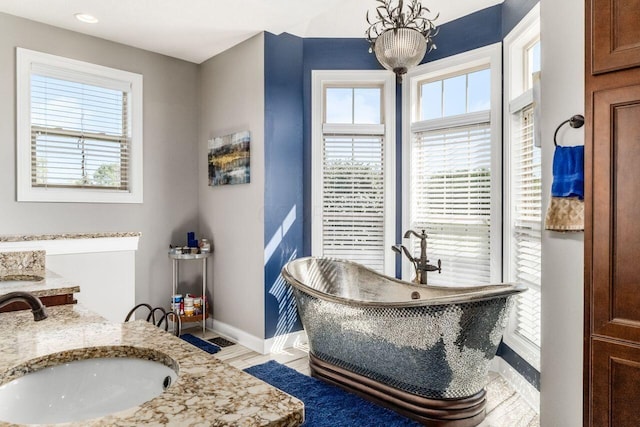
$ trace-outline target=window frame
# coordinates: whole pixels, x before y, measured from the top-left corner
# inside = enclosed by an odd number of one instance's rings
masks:
[[[395,243],[395,226],[396,222],[395,193],[396,184],[395,175],[395,138],[396,121],[395,112],[395,75],[389,71],[377,70],[312,70],[312,113],[311,156],[312,160],[311,171],[311,193],[312,209],[311,228],[312,256],[321,256],[323,247],[322,228],[322,218],[323,208],[322,204],[323,156],[323,125],[325,130],[342,130],[356,134],[365,132],[369,129],[375,132],[383,132],[384,156],[384,204],[385,208],[384,219],[384,274],[393,275],[395,270],[395,254],[389,248]],[[362,87],[376,85],[382,87],[381,111],[382,124],[324,124],[325,87]]]
[[[453,75],[472,72],[489,65],[491,86],[489,116],[491,132],[491,147],[492,153],[491,170],[498,173],[491,173],[491,208],[490,245],[492,249],[490,256],[490,279],[492,283],[500,283],[502,274],[502,199],[502,125],[501,121],[502,97],[502,43],[498,42],[494,44],[421,65],[409,71],[405,77],[402,92],[403,135],[402,148],[402,232],[410,227],[411,215],[410,209],[412,203],[410,191],[413,131],[422,128],[428,122],[441,128],[459,126],[466,123],[472,118],[486,117],[487,112],[475,112],[422,121],[419,120],[420,99],[419,94],[419,86],[422,82],[447,78]],[[402,279],[408,281],[412,279],[413,272],[409,263],[403,260],[402,265]],[[433,254],[429,257],[437,259],[437,254]]]
[[[527,49],[540,39],[540,18],[539,3],[532,9],[504,39],[504,109],[503,113],[504,139],[504,163],[503,168],[505,177],[510,177],[512,168],[511,161],[511,140],[513,136],[519,129],[514,126],[515,120],[522,110],[533,104],[533,89],[527,87],[529,80],[526,75],[528,67]],[[511,313],[509,321],[503,337],[504,342],[537,370],[540,371],[540,347],[536,346],[516,332],[517,322],[517,313],[515,309]],[[512,258],[514,251],[514,244],[512,236],[513,199],[512,195],[511,180],[507,178],[504,183],[504,243],[504,251],[503,276],[507,282],[515,275]],[[539,291],[543,293],[543,287],[541,282]]]
[[[16,197],[18,202],[66,202],[89,203],[143,203],[143,76],[139,74],[45,53],[17,47],[16,52],[16,171]],[[33,68],[46,69],[57,76],[64,76],[65,79],[100,86],[111,84],[128,93],[129,101],[131,145],[128,169],[128,188],[124,190],[74,187],[48,187],[32,186],[31,119],[31,77]]]

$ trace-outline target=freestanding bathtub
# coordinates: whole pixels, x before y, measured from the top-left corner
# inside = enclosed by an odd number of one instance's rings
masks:
[[[478,425],[485,417],[485,389],[489,365],[499,345],[515,295],[527,289],[523,285],[506,284],[472,287],[446,287],[419,285],[384,276],[359,264],[342,260],[309,257],[290,261],[282,270],[283,277],[293,288],[300,317],[308,337],[311,375],[356,393],[427,425],[464,427]]]

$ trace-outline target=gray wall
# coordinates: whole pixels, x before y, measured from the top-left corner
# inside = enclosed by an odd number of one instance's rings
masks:
[[[582,427],[582,348],[583,326],[583,277],[584,233],[562,233],[545,231],[542,237],[542,340],[541,367],[541,426]],[[544,209],[549,199],[552,179],[553,134],[558,124],[575,114],[584,114],[584,2],[580,0],[541,0],[541,13],[542,74],[541,81],[543,200]],[[581,145],[584,141],[584,127],[577,130],[566,126],[557,134],[561,145]]]
[[[264,338],[264,166],[264,34],[259,34],[201,64],[200,77],[201,98],[200,115],[200,131],[198,151],[198,177],[197,182],[200,207],[200,229],[204,235],[212,236],[215,249],[209,279],[213,286],[213,307],[216,321],[240,330],[257,338]],[[251,182],[247,184],[208,187],[207,142],[210,138],[244,130],[251,131]]]
[[[141,231],[142,235],[136,257],[136,301],[165,305],[171,292],[171,265],[167,255],[169,242],[180,243],[186,240],[185,232],[196,229],[198,224],[197,155],[199,93],[198,88],[198,65],[138,49],[0,13],[0,168],[0,234],[22,234],[94,231]],[[142,74],[144,80],[144,204],[28,203],[16,203],[15,134],[15,47],[21,47]]]

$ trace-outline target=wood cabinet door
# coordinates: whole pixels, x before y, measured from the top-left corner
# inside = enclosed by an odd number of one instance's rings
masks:
[[[640,330],[640,85],[593,91],[592,157],[590,166],[592,173],[592,214],[591,292],[586,308],[590,310],[590,339],[590,351],[586,353],[588,374],[585,404],[589,406],[584,424],[595,427],[606,426],[623,427],[640,426]]]
[[[592,377],[591,426],[637,427],[640,423],[640,361],[640,347],[620,344],[616,342],[598,339],[592,339]]]
[[[591,44],[592,56],[591,73],[595,74],[628,68],[640,65],[640,0],[593,0],[591,13],[593,30]]]
[[[634,342],[640,342],[640,145],[640,85],[595,91],[593,98],[593,210],[592,309],[591,333]]]

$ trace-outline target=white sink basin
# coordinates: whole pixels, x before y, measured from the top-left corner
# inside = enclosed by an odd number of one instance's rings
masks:
[[[22,424],[49,424],[81,421],[103,416],[137,406],[163,393],[166,387],[175,382],[177,375],[174,370],[159,362],[127,357],[113,357],[78,360],[42,369],[28,374],[0,386],[0,421]]]

